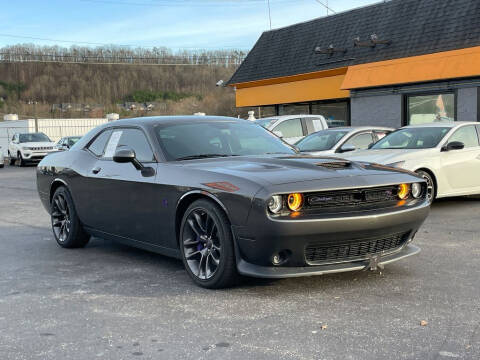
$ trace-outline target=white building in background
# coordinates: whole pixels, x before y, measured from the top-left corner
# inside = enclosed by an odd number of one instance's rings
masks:
[[[9,114],[4,116],[4,121],[0,123],[0,145],[5,156],[7,151],[9,142],[15,133],[43,132],[53,141],[57,141],[66,136],[82,136],[95,127],[116,119],[102,118],[90,118],[68,119],[36,119],[18,120],[18,116],[14,114]]]

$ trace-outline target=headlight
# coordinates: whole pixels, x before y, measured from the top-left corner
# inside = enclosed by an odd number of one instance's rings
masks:
[[[271,212],[275,214],[281,211],[281,210],[283,206],[282,196],[278,195],[275,195],[270,198],[268,203],[268,207]]]
[[[407,199],[410,193],[410,185],[408,184],[401,184],[398,186],[398,190],[397,195],[401,201]]]
[[[411,192],[413,197],[417,199],[421,197],[422,195],[423,190],[422,188],[422,184],[418,183],[413,183],[411,186]]]
[[[287,198],[287,203],[290,210],[296,212],[294,211],[298,211],[302,208],[303,204],[303,195],[299,193],[291,193],[293,194],[289,194]]]
[[[24,150],[30,150],[30,148],[28,147],[22,146],[21,149]]]
[[[398,161],[400,162],[389,163],[391,164],[386,164],[386,166],[398,168],[403,168],[403,166],[405,163],[405,161]]]

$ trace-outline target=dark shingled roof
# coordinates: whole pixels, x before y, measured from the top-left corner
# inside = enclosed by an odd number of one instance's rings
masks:
[[[306,73],[352,65],[412,56],[471,47],[480,46],[480,0],[393,0],[377,4],[263,33],[242,64],[230,80],[231,84]],[[379,40],[392,40],[391,45],[378,45],[374,48],[366,47],[354,47],[354,39],[359,36],[362,41],[369,41],[371,34],[376,34]],[[332,55],[315,53],[315,47],[326,48],[331,44],[336,48],[347,48],[347,53],[336,52]]]

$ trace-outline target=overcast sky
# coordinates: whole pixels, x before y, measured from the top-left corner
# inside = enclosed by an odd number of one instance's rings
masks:
[[[250,49],[263,31],[270,29],[267,0],[67,0],[11,0],[3,3],[0,15],[0,46],[21,43],[33,43],[41,45],[54,45],[69,46],[75,43],[79,45],[114,44],[141,46],[166,46],[174,49],[185,48],[235,48]],[[315,0],[270,0],[272,29],[328,15],[326,9]],[[329,7],[334,11],[338,12],[378,2],[378,0],[328,0]],[[327,0],[317,0],[326,4]]]

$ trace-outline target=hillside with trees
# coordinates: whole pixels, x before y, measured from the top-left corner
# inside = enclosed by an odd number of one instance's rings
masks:
[[[184,51],[173,53],[167,49],[137,49],[131,50],[115,47],[83,48],[40,47],[31,45],[21,45],[0,49],[0,113],[16,113],[23,117],[30,117],[36,114],[41,117],[96,117],[109,112],[116,112],[124,116],[164,115],[169,114],[190,114],[197,112],[219,115],[245,116],[246,109],[235,109],[234,89],[215,86],[218,80],[228,80],[241,62],[245,54],[238,51]]]

